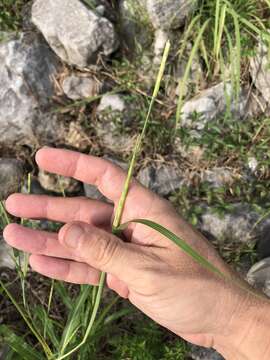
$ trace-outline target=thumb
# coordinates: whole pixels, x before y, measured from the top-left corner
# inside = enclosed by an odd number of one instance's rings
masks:
[[[59,239],[60,243],[71,250],[74,258],[81,262],[84,262],[97,269],[114,275],[127,284],[131,282],[133,278],[137,278],[141,267],[141,260],[143,256],[136,246],[128,243],[124,243],[121,239],[105,231],[94,226],[79,222],[76,222],[65,225],[59,232]],[[128,268],[128,272],[124,270]]]

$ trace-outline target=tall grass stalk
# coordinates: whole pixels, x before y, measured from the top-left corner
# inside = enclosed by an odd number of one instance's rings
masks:
[[[147,128],[154,104],[158,94],[169,54],[170,48],[170,42],[167,42],[165,48],[154,90],[149,107],[142,131],[137,140],[133,151],[129,167],[128,172],[124,185],[123,189],[116,211],[112,227],[112,231],[114,234],[118,234],[118,229],[121,223],[121,220],[125,205],[128,194],[130,183],[133,175],[137,157],[139,153],[142,143],[144,139]],[[57,360],[61,360],[69,356],[78,350],[82,346],[84,345],[88,338],[93,327],[100,305],[103,291],[106,279],[106,273],[101,273],[99,285],[92,312],[89,324],[83,339],[82,342],[73,349],[64,355],[57,358]]]

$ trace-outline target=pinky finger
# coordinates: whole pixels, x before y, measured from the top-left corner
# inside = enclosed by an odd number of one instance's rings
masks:
[[[86,264],[67,260],[54,258],[41,255],[31,255],[30,260],[30,264],[33,270],[47,277],[71,283],[77,284],[81,284],[98,285],[100,276],[100,272]]]

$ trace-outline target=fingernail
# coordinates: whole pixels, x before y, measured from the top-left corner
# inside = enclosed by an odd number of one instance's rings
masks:
[[[67,231],[64,237],[65,244],[69,247],[74,248],[76,248],[77,247],[79,238],[83,235],[84,231],[84,230],[81,226],[77,225],[72,225]]]

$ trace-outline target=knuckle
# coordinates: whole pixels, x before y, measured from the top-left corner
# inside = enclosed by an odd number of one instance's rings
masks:
[[[116,256],[117,248],[118,250],[118,245],[117,241],[113,241],[110,237],[106,237],[101,235],[97,235],[95,239],[95,246],[94,246],[96,250],[95,253],[95,260],[99,266],[104,267],[105,267],[111,262],[112,258]]]

